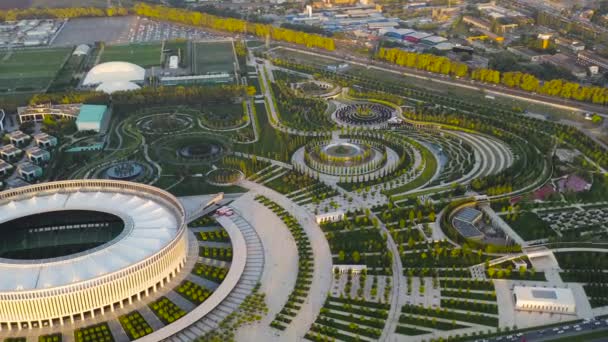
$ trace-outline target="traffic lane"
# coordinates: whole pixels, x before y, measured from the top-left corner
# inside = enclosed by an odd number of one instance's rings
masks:
[[[575,324],[567,324],[557,327],[538,330],[525,333],[520,333],[509,335],[477,340],[477,342],[487,341],[488,342],[513,342],[517,341],[538,342],[546,341],[557,338],[569,337],[579,335],[583,333],[590,332],[599,329],[604,330],[608,330],[608,320],[593,320],[586,322],[582,322]]]

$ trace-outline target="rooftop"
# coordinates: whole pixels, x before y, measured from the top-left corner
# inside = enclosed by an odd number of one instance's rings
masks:
[[[547,288],[539,287],[519,286],[515,286],[513,291],[518,301],[529,301],[546,304],[558,304],[565,305],[570,304],[574,305],[575,303],[574,297],[571,289],[561,288]]]
[[[39,166],[34,164],[30,162],[23,162],[18,165],[19,170],[23,172],[28,173],[36,172],[41,169]]]
[[[458,219],[467,222],[472,222],[476,220],[482,215],[481,211],[478,210],[474,208],[469,207],[465,207],[467,208],[462,209],[456,214],[455,219]]]
[[[29,136],[21,131],[19,130],[18,130],[8,133],[8,136],[12,139],[20,140],[23,139],[29,138]]]
[[[8,154],[12,154],[20,152],[21,150],[17,148],[12,144],[8,144],[1,147],[0,148],[0,152],[3,153]]]
[[[80,109],[80,113],[79,113],[77,121],[80,122],[101,122],[106,111],[108,106],[102,105],[82,105]]]

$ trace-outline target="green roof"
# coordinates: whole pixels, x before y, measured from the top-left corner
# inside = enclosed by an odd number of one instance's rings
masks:
[[[89,122],[87,123],[93,122],[100,123],[103,119],[103,117],[108,107],[104,105],[82,105],[76,122]]]

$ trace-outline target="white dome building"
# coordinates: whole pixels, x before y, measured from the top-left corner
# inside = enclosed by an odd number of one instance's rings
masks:
[[[82,84],[84,87],[94,87],[99,90],[109,93],[122,90],[130,90],[139,89],[138,84],[142,84],[145,79],[145,69],[137,65],[126,62],[108,62],[106,63],[98,64],[88,72]]]
[[[97,91],[101,91],[106,93],[111,94],[118,91],[136,90],[142,88],[134,82],[122,81],[113,81],[111,82],[105,82],[100,84],[96,89]]]

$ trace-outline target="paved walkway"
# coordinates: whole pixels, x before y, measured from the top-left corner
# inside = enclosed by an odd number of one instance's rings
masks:
[[[330,249],[324,234],[315,222],[313,215],[284,196],[271,189],[250,181],[244,181],[238,184],[251,190],[251,197],[259,194],[263,195],[277,203],[295,217],[302,226],[310,241],[314,260],[314,270],[308,297],[302,306],[297,315],[284,331],[275,330],[268,326],[264,327],[268,332],[264,334],[265,339],[259,339],[251,338],[252,334],[246,333],[238,335],[240,341],[296,341],[301,340],[317,317],[330,290],[332,278],[332,259]],[[282,251],[287,249],[283,246],[279,246],[277,250]],[[250,332],[251,327],[247,327],[247,332]],[[273,294],[268,293],[270,298]]]

